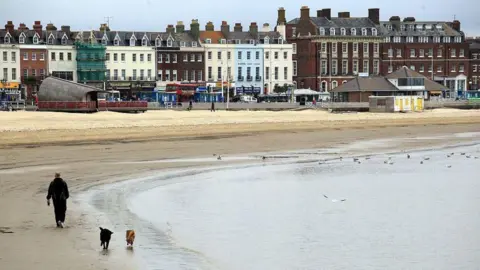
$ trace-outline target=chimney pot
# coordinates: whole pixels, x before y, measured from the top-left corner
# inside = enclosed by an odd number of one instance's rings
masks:
[[[375,24],[380,24],[380,9],[378,8],[371,8],[369,9],[368,10],[368,18]]]
[[[330,8],[326,8],[322,10],[323,17],[328,18],[326,19],[331,20],[331,10]]]
[[[281,6],[278,10],[277,23],[277,25],[282,25],[286,24],[286,22],[285,9],[282,7]]]
[[[317,17],[322,18],[320,17],[324,17],[323,12],[322,10],[317,10]]]

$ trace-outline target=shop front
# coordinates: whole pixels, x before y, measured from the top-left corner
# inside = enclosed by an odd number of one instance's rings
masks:
[[[236,87],[236,94],[239,95],[254,95],[252,96],[258,95],[261,93],[262,87],[248,86],[239,86],[241,87]]]
[[[0,80],[0,101],[4,102],[8,102],[23,101],[22,95],[21,86],[18,82],[7,82],[3,81],[2,83]]]

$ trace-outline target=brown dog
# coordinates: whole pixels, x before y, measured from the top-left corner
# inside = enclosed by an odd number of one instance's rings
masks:
[[[128,245],[133,246],[133,245],[135,238],[135,231],[133,230],[127,230],[126,233],[126,237],[127,247]]]

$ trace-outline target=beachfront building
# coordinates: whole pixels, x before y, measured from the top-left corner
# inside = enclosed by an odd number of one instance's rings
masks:
[[[467,88],[467,81],[469,65],[469,59],[468,55],[469,45],[460,29],[460,22],[456,20],[452,22],[438,21],[417,21],[412,17],[407,17],[402,20],[397,16],[393,16],[388,21],[381,21],[382,34],[384,37],[382,60],[382,73],[385,75],[393,72],[399,68],[406,66],[448,87],[450,91],[445,92],[445,97],[455,97],[462,94]]]
[[[18,44],[18,37],[16,36],[14,26],[12,21],[8,21],[4,29],[0,30],[0,62],[1,66],[0,71],[0,100],[12,100],[11,97],[18,97],[20,89],[20,50]]]
[[[199,41],[199,36],[200,32],[199,25],[197,20],[192,20],[190,26],[190,30],[186,30],[182,21],[177,22],[176,26],[172,25],[168,25],[165,32],[157,34],[154,40],[157,56],[157,87],[164,88],[167,84],[178,83],[196,83],[201,84],[205,82],[204,61],[204,50]]]
[[[76,82],[77,80],[77,72],[76,49],[74,43],[74,38],[72,38],[72,34],[69,26],[62,26],[60,31],[54,25],[50,23],[46,27],[46,42],[48,53],[48,71],[47,75],[49,75],[63,79]]]
[[[307,6],[303,6],[300,11],[300,17],[289,21],[286,25],[286,35],[288,42],[293,44],[294,52],[293,58],[295,73],[294,79],[298,88],[308,88],[326,92],[351,79],[361,73],[375,75],[380,73],[380,45],[383,39],[379,30],[379,9],[369,9],[367,17],[350,17],[350,12],[340,12],[337,17],[331,17],[331,9],[318,10],[316,17],[310,17],[310,10]],[[278,18],[277,23],[285,23],[285,11],[282,7],[278,12]]]
[[[468,89],[470,90],[474,90],[476,91],[480,89],[480,37],[476,37],[478,38],[472,38],[468,40],[469,44],[469,49],[470,69],[469,74],[470,76],[469,81],[469,85]]]

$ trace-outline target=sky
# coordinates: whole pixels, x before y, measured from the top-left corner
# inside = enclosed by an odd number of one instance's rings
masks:
[[[414,17],[420,21],[453,21],[454,17],[461,22],[461,29],[469,36],[480,36],[480,17],[478,12],[480,4],[477,0],[463,0],[449,1],[427,0],[381,1],[370,0],[354,1],[341,0],[331,1],[307,0],[298,1],[292,0],[244,0],[238,1],[226,0],[222,1],[212,0],[195,1],[191,0],[170,1],[160,0],[76,0],[72,1],[64,0],[0,0],[2,4],[0,15],[2,27],[9,19],[13,21],[16,27],[22,22],[31,28],[35,20],[40,20],[44,26],[51,21],[58,29],[62,25],[70,25],[72,30],[83,30],[98,29],[101,23],[106,21],[105,17],[111,17],[110,26],[111,30],[140,31],[165,31],[167,24],[174,24],[178,21],[183,21],[188,30],[191,19],[199,19],[202,31],[207,21],[212,21],[216,29],[220,27],[222,21],[226,20],[233,29],[234,23],[240,22],[246,30],[251,22],[256,22],[260,26],[264,23],[269,23],[273,27],[276,23],[278,7],[285,7],[287,21],[299,16],[301,6],[305,5],[310,7],[310,16],[316,16],[316,9],[331,8],[333,16],[342,11],[349,11],[352,17],[368,17],[368,8],[380,8],[380,19],[387,21],[391,16]]]

